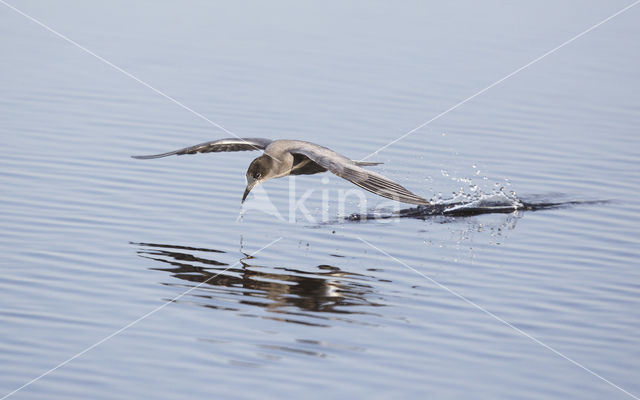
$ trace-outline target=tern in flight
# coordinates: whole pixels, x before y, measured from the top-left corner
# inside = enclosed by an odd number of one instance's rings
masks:
[[[253,187],[270,179],[293,175],[309,175],[329,171],[338,176],[345,179],[366,190],[386,198],[405,203],[420,205],[431,205],[429,201],[411,192],[397,183],[377,173],[366,170],[361,167],[381,164],[376,162],[354,161],[328,148],[309,142],[297,140],[273,140],[262,138],[227,138],[203,143],[162,154],[141,156],[131,156],[137,159],[152,159],[175,155],[217,152],[228,152],[258,150],[264,150],[263,154],[252,161],[246,173],[247,186],[242,198],[243,203]]]

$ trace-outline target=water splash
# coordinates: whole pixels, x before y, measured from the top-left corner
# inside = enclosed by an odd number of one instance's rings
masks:
[[[425,219],[439,216],[452,217],[461,217],[485,214],[506,213],[517,213],[521,211],[533,211],[591,204],[602,204],[610,201],[604,200],[560,200],[565,196],[557,194],[548,196],[538,195],[533,195],[522,198],[515,191],[506,189],[512,183],[506,178],[503,183],[497,181],[490,190],[484,190],[470,178],[451,178],[456,181],[464,184],[447,199],[440,192],[430,199],[431,205],[425,206],[419,206],[393,211],[382,211],[378,210],[361,214],[354,213],[344,219],[348,221],[358,221],[397,218],[408,218]],[[450,176],[446,170],[441,170],[442,176]],[[483,176],[483,180],[488,179]]]
[[[524,204],[520,200],[515,191],[505,192],[505,187],[500,187],[489,193],[484,192],[470,179],[466,180],[469,185],[469,191],[465,191],[463,187],[457,192],[453,192],[453,197],[448,199],[442,199],[440,195],[438,199],[432,199],[433,206],[438,209],[445,207],[440,211],[444,214],[454,214],[459,213],[464,210],[474,210],[481,209],[489,212],[493,211],[496,212],[515,211],[523,208]]]

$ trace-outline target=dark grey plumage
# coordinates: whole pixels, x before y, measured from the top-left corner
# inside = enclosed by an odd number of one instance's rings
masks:
[[[132,156],[133,158],[140,159],[149,159],[160,158],[173,155],[178,155],[202,153],[215,152],[230,152],[241,151],[264,150],[271,141],[272,140],[261,138],[251,138],[239,139],[231,138],[229,139],[223,139],[201,143],[196,145],[169,152],[154,155]]]
[[[254,186],[269,179],[292,175],[313,174],[328,171],[349,181],[366,190],[386,198],[405,203],[421,205],[430,205],[427,200],[411,192],[397,183],[377,173],[366,170],[361,167],[381,164],[373,162],[354,161],[330,149],[310,142],[295,140],[272,140],[261,138],[248,138],[244,139],[231,138],[207,142],[166,153],[144,156],[132,156],[138,159],[150,159],[176,155],[215,152],[222,152],[260,150],[264,150],[264,154],[252,161],[246,174],[248,184],[243,197],[242,202]]]

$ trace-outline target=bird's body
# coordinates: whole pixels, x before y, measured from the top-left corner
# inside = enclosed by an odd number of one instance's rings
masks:
[[[373,162],[354,161],[328,148],[309,142],[297,140],[273,140],[261,138],[232,138],[207,142],[166,153],[148,156],[133,156],[134,158],[143,159],[158,158],[173,155],[193,154],[197,153],[264,150],[264,154],[253,160],[246,173],[247,181],[247,187],[243,197],[243,201],[254,186],[267,180],[292,175],[309,175],[329,171],[371,192],[387,198],[401,202],[420,205],[430,205],[427,200],[412,193],[402,186],[379,174],[366,170],[361,167],[381,164]]]

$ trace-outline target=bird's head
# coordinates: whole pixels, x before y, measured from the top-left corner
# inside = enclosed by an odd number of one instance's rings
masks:
[[[247,185],[242,198],[242,204],[250,192],[255,186],[271,178],[270,173],[269,175],[271,161],[269,157],[263,155],[253,160],[249,166],[246,175]]]

